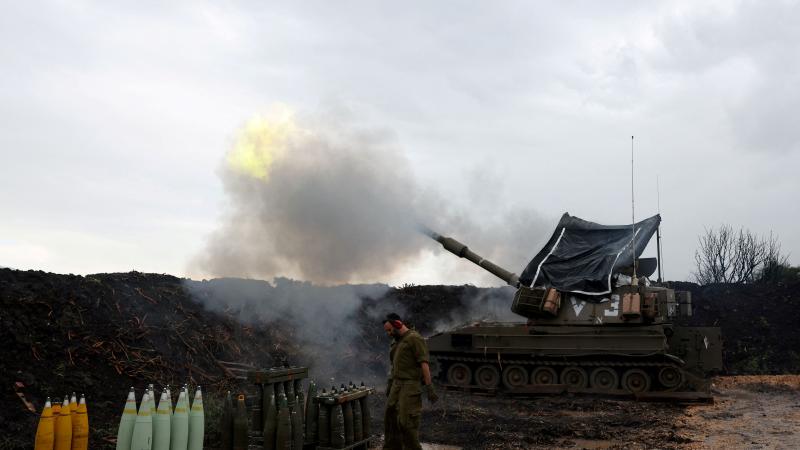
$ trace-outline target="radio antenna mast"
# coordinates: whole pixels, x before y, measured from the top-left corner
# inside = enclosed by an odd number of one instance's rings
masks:
[[[636,271],[635,227],[635,218],[634,185],[634,136],[631,136],[631,199],[632,219],[631,230],[632,234],[631,240],[631,244],[633,267],[633,276],[631,281],[631,285],[636,286],[638,285],[638,281]]]
[[[657,282],[662,284],[662,273],[663,257],[662,253],[661,242],[662,238],[660,230],[660,222],[657,228],[657,256],[658,278]],[[659,178],[658,174],[656,179],[657,183],[657,201],[658,213],[660,216],[660,187]]]

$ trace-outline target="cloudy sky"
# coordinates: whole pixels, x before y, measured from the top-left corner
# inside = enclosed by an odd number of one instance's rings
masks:
[[[565,212],[604,224],[630,223],[630,136],[635,135],[636,217],[655,215],[659,180],[667,279],[689,279],[698,236],[706,228],[726,223],[762,234],[776,233],[794,265],[800,263],[798,192],[800,188],[800,5],[797,1],[663,2],[346,2],[139,2],[124,7],[112,2],[51,2],[4,2],[0,19],[0,266],[79,274],[134,270],[200,277],[215,275],[192,263],[210,247],[209,240],[231,216],[232,194],[221,167],[246,122],[281,105],[299,114],[336,116],[351,128],[370,130],[390,147],[417,191],[453,208],[469,227],[466,238],[490,232],[479,244],[514,246],[523,256],[496,261],[518,271],[546,235],[546,228]],[[492,283],[490,279],[432,246],[405,257],[402,267],[343,280],[399,283]],[[473,244],[472,249],[502,258],[503,254]],[[241,275],[271,275],[256,268]]]

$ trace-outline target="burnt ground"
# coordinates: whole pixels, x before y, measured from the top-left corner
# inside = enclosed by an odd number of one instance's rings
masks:
[[[681,405],[661,403],[642,403],[618,399],[570,396],[517,399],[478,396],[460,392],[446,392],[441,401],[435,405],[425,405],[421,437],[424,442],[466,449],[566,449],[578,448],[599,449],[719,449],[793,449],[800,448],[800,375],[777,376],[733,376],[719,377],[714,380],[715,403],[711,404]],[[378,441],[373,448],[381,448]]]
[[[0,269],[0,390],[0,449],[30,448],[38,416],[28,411],[18,391],[39,411],[46,396],[59,397],[74,390],[88,395],[92,449],[112,448],[119,416],[129,385],[140,391],[148,383],[179,385],[185,382],[205,387],[208,420],[207,448],[214,448],[216,401],[222,391],[239,388],[222,362],[231,361],[266,367],[284,364],[314,364],[310,349],[299,344],[296,329],[284,321],[242,322],[240,313],[230,308],[208,309],[186,290],[184,280],[166,275],[131,273],[78,276]],[[472,448],[607,448],[711,448],[722,446],[765,448],[797,448],[796,436],[786,426],[798,429],[797,378],[768,377],[764,378],[719,378],[716,405],[682,406],[604,398],[551,397],[512,399],[447,392],[440,403],[424,412],[422,436],[426,441]],[[798,314],[800,283],[772,286],[699,286],[683,283],[676,288],[693,290],[695,309],[692,325],[721,325],[725,337],[727,373],[735,374],[763,374],[800,373]],[[508,289],[482,289],[469,286],[408,286],[388,289],[378,297],[364,296],[342,323],[353,328],[355,337],[335,355],[346,367],[359,369],[380,388],[382,383],[374,380],[386,371],[386,340],[376,319],[389,310],[399,310],[424,334],[441,327],[511,304]],[[382,397],[376,395],[373,429],[381,429]],[[263,302],[270,302],[271,290],[265,289]]]

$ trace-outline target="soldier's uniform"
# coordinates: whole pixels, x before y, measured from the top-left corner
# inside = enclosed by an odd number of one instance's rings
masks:
[[[384,418],[385,430],[384,450],[414,450],[421,449],[419,438],[420,419],[422,406],[422,377],[421,362],[428,362],[428,352],[426,343],[420,334],[413,330],[410,330],[391,344],[390,357],[392,364],[390,379],[391,388],[388,394],[388,400]]]

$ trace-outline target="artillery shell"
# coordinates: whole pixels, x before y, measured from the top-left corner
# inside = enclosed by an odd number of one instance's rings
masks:
[[[275,450],[277,425],[278,415],[275,394],[275,390],[273,384],[266,384],[264,390],[263,400],[264,404],[263,408],[265,412],[264,415],[264,425],[263,427],[264,437],[263,450]]]
[[[169,450],[170,445],[171,423],[171,418],[169,408],[169,402],[166,391],[162,391],[156,411],[156,415],[153,418],[153,450]]]
[[[248,450],[248,420],[245,402],[245,395],[239,395],[237,401],[235,416],[233,418],[233,445],[232,443],[233,450]]]
[[[49,396],[46,400],[37,428],[34,450],[53,450],[54,446],[54,423],[55,419],[53,415],[52,406]]]
[[[316,393],[316,386],[314,382],[310,380],[309,385],[307,401],[305,412],[305,443],[313,443],[317,441],[317,430],[318,408],[315,401]]]
[[[150,413],[149,395],[146,391],[140,404],[138,415],[135,422],[131,441],[131,450],[152,450],[152,417]]]
[[[137,412],[136,402],[134,388],[131,386],[120,421],[117,437],[116,450],[130,450],[130,447],[134,425],[136,420]]]
[[[276,437],[276,450],[291,450],[292,448],[291,418],[285,394],[281,392],[278,397],[278,419]]]
[[[72,441],[72,426],[69,402],[69,398],[65,396],[58,415],[55,420],[55,441],[54,450],[70,450]]]
[[[189,408],[188,393],[185,388],[180,391],[171,422],[171,429],[170,450],[187,450],[189,426],[188,421],[188,412]]]
[[[230,390],[228,391],[223,403],[223,409],[220,418],[220,425],[219,425],[221,436],[221,443],[220,441],[221,450],[231,450],[233,447],[233,404]]]
[[[352,402],[353,420],[353,438],[355,442],[363,441],[363,427],[362,414],[361,410],[360,401],[356,400]]]
[[[334,448],[343,448],[345,445],[345,433],[344,412],[341,404],[337,404],[331,408],[332,417],[331,418],[331,446]]]
[[[361,410],[362,419],[363,425],[363,438],[367,440],[370,436],[370,425],[371,417],[369,405],[369,397],[368,395],[359,399]]]
[[[353,429],[354,425],[352,403],[353,402],[349,401],[344,403],[343,408],[344,423],[345,433],[345,444],[350,446],[353,442],[354,438],[354,431]]]
[[[302,415],[298,412],[299,406],[297,402],[297,396],[295,399],[295,405],[289,407],[290,412],[291,416],[292,432],[292,450],[303,450],[303,436]]]
[[[189,415],[189,433],[187,450],[202,450],[204,441],[204,412],[201,389],[198,385]]]
[[[73,433],[72,450],[88,450],[88,441],[89,427],[88,414],[85,396],[82,395],[78,403],[77,409],[73,418]]]
[[[318,403],[318,434],[319,446],[326,447],[330,445],[330,409],[326,404]],[[323,396],[325,392],[323,388]]]

